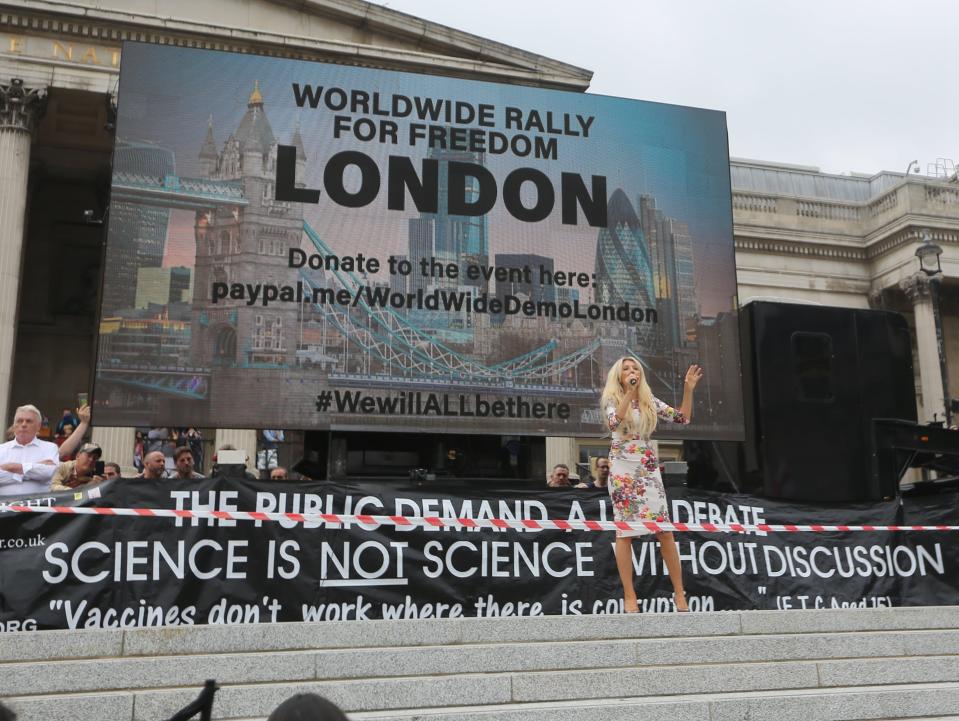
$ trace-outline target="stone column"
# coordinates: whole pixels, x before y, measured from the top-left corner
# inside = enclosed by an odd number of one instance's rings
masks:
[[[21,79],[12,79],[9,84],[0,84],[0,413],[8,420],[17,318],[18,300],[26,218],[29,167],[32,133],[42,112],[46,93],[45,89],[25,88]]]
[[[217,429],[215,436],[215,447],[214,452],[222,446],[226,444],[231,444],[238,450],[244,450],[247,454],[247,468],[256,475],[258,473],[256,469],[257,431],[245,429]]]
[[[116,462],[122,467],[124,477],[131,477],[140,471],[134,471],[133,459],[135,442],[135,429],[131,427],[105,427],[93,426],[92,441],[98,444],[103,451],[102,458],[105,462]]]
[[[933,299],[933,284],[939,282],[939,278],[931,277],[918,271],[900,282],[900,286],[913,305],[922,398],[922,406],[919,418],[920,422],[928,422],[933,420],[933,415],[940,421],[945,419],[945,410],[943,388],[943,380],[939,358]]]
[[[546,437],[546,471],[547,477],[543,479],[544,485],[556,464],[562,463],[569,466],[571,475],[578,473],[576,464],[579,457],[577,444],[575,438],[563,437]]]

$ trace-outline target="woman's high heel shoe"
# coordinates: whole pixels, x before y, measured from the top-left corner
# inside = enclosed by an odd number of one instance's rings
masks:
[[[688,603],[685,608],[680,608],[677,602],[676,604],[677,599],[677,595],[673,592],[674,603],[677,612],[689,612]],[[686,595],[684,592],[683,597],[684,603],[686,600]]]

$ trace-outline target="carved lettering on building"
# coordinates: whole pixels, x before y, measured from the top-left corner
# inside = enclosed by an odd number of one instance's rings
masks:
[[[8,35],[5,42],[0,47],[4,47],[8,53],[44,60],[54,60],[82,65],[119,68],[121,52],[119,48],[83,43],[76,43],[66,40],[59,40],[43,37],[16,35]]]

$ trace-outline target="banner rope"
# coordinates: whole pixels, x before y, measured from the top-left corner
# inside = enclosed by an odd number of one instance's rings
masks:
[[[0,512],[134,517],[149,518],[210,519],[225,521],[242,521],[316,523],[329,527],[357,525],[361,528],[365,526],[394,526],[400,528],[434,528],[528,530],[632,531],[643,530],[654,532],[674,531],[678,532],[737,533],[785,533],[959,531],[959,525],[885,525],[767,524],[743,524],[683,523],[664,521],[642,521],[638,522],[546,519],[446,518],[431,516],[372,515],[360,514],[318,514],[282,512],[194,510],[94,507],[0,505]]]

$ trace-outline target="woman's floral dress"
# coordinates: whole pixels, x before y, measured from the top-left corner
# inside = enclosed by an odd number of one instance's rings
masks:
[[[659,467],[659,461],[649,441],[637,436],[625,436],[617,430],[621,423],[616,414],[616,403],[606,406],[607,425],[612,433],[610,452],[611,472],[608,487],[613,507],[614,521],[641,521],[654,520],[669,521],[668,502]],[[659,420],[683,424],[689,423],[681,412],[654,397],[654,403]],[[644,535],[652,532],[645,530],[617,531],[617,537],[627,537]],[[635,425],[639,424],[638,407],[634,400],[632,412],[636,416]]]

